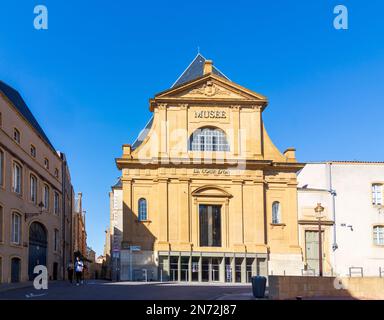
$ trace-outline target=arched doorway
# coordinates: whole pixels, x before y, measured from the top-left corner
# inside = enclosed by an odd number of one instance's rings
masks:
[[[29,280],[33,280],[35,276],[33,270],[36,265],[42,265],[46,266],[47,254],[47,232],[44,226],[41,223],[35,222],[30,225],[29,232],[29,257],[28,268]]]

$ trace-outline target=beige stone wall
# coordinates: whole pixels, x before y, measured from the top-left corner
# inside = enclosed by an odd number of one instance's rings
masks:
[[[62,204],[61,191],[61,161],[57,153],[53,150],[37,135],[35,130],[29,125],[4,96],[0,94],[0,110],[2,117],[2,124],[0,128],[0,149],[5,153],[5,177],[3,186],[0,186],[0,205],[3,209],[2,239],[0,239],[0,255],[2,263],[0,269],[2,282],[11,282],[11,258],[16,257],[21,259],[21,281],[28,280],[28,254],[29,226],[35,221],[43,224],[47,230],[48,242],[48,250],[47,263],[49,274],[52,275],[54,262],[58,263],[58,277],[62,275],[61,268],[61,208]],[[42,201],[42,190],[45,183],[49,186],[50,194],[50,205],[48,210],[43,210],[43,214],[25,220],[23,215],[27,212],[31,213],[41,211],[37,204]],[[11,221],[12,211],[21,214],[21,244],[11,244]],[[12,166],[15,161],[22,166],[22,194],[18,195],[12,191]],[[30,174],[35,175],[38,181],[36,204],[30,200]],[[53,211],[54,191],[59,193],[60,212],[57,216]],[[59,247],[56,252],[53,247],[55,229],[59,230]],[[21,132],[21,144],[16,143],[13,138],[14,127]],[[30,153],[31,143],[36,149],[36,158],[32,157]],[[49,169],[44,168],[44,158],[49,159]],[[55,177],[55,168],[59,174]]]
[[[178,251],[274,253],[279,255],[276,264],[282,271],[284,255],[291,261],[296,261],[289,270],[296,269],[295,274],[302,268],[301,250],[298,243],[297,220],[297,189],[296,172],[303,166],[296,161],[293,148],[283,154],[276,148],[268,136],[263,124],[262,113],[267,103],[266,98],[242,87],[213,75],[207,75],[191,83],[162,93],[151,100],[151,110],[154,114],[154,120],[147,136],[139,147],[133,151],[129,145],[123,146],[123,155],[116,163],[122,171],[123,197],[123,240],[126,245],[140,245],[143,250],[166,251]],[[210,204],[221,205],[222,239],[222,247],[199,247],[199,204]],[[212,126],[224,130],[230,146],[229,151],[202,152],[188,150],[190,136],[195,130],[207,126]],[[147,199],[148,209],[148,221],[138,221],[138,201],[141,197]],[[272,225],[272,204],[275,200],[281,203],[281,223]],[[213,86],[218,94],[206,95],[205,86]],[[214,117],[199,115],[206,110]]]
[[[384,299],[384,278],[374,277],[357,277],[347,278],[325,277],[314,277],[308,276],[302,277],[288,276],[284,277],[280,276],[268,276],[269,288],[269,299],[294,299],[299,296],[302,297],[345,297],[357,299]]]

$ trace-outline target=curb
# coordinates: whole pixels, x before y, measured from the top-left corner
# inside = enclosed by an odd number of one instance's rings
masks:
[[[5,284],[5,288],[4,286],[3,288],[4,284],[0,284],[0,293],[2,293],[19,289],[23,289],[31,287],[31,288],[33,287],[33,283],[31,282],[27,282],[25,283],[21,283],[17,285],[13,285]]]

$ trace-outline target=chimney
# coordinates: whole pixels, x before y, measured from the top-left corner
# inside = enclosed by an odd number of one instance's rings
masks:
[[[131,158],[131,156],[132,148],[130,144],[124,144],[123,147],[123,158]]]
[[[203,73],[204,75],[207,74],[212,73],[212,71],[213,61],[211,60],[205,60],[204,65],[204,69]]]
[[[289,148],[284,151],[284,155],[286,158],[287,162],[296,162],[295,151],[297,150],[294,148]]]

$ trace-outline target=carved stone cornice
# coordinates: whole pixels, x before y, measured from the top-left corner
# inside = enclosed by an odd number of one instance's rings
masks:
[[[241,105],[231,105],[231,107],[230,108],[234,111],[240,111],[241,107]]]
[[[160,110],[166,110],[168,104],[166,103],[159,103],[158,105],[157,103],[157,108]]]
[[[190,104],[183,103],[181,104],[179,104],[180,110],[187,110],[189,105]]]

